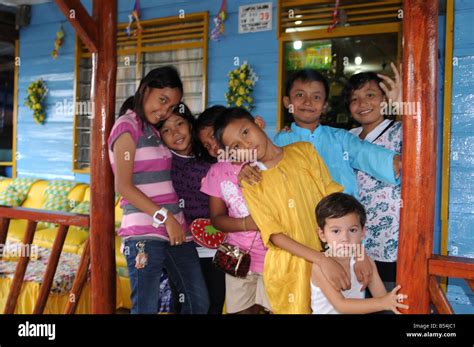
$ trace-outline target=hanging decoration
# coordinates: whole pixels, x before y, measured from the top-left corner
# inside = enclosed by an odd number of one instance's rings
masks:
[[[232,106],[243,107],[250,111],[254,108],[254,100],[252,96],[253,90],[255,83],[258,79],[257,75],[245,60],[244,63],[239,67],[228,73],[229,78],[228,91],[225,95],[228,106]]]
[[[223,0],[219,11],[217,15],[213,18],[214,23],[214,27],[211,32],[211,39],[214,41],[219,41],[224,33],[224,21],[225,21],[227,17],[226,6],[226,0]]]
[[[56,33],[56,35],[54,43],[54,48],[51,54],[54,59],[57,59],[59,54],[59,50],[62,45],[63,45],[64,41],[65,31],[64,33],[63,25],[61,24],[59,29]]]
[[[43,107],[43,102],[48,90],[46,84],[41,78],[40,80],[35,81],[30,84],[27,91],[29,95],[25,99],[25,104],[29,109],[33,110],[33,116],[35,123],[39,124],[43,124],[45,120],[45,113]]]
[[[335,28],[338,23],[338,18],[339,10],[340,0],[336,0],[334,11],[333,10],[332,24],[328,27],[327,31],[330,32]]]
[[[129,14],[128,19],[129,17],[129,22],[126,28],[126,32],[129,37],[132,35],[135,36],[139,35],[142,31],[142,27],[140,21],[140,17],[139,0],[135,0],[135,3],[134,8],[131,14]],[[132,25],[134,21],[136,24],[136,29],[132,31]]]

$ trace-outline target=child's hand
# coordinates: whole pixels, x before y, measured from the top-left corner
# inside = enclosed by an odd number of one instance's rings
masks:
[[[334,289],[339,292],[343,290],[347,290],[351,288],[351,284],[349,276],[341,265],[334,260],[328,257],[324,257],[319,263],[320,268],[323,274]]]
[[[395,175],[395,177],[398,179],[400,177],[402,166],[402,160],[400,155],[395,155],[393,158],[393,164]]]
[[[397,292],[401,287],[402,286],[398,285],[390,292],[381,298],[384,310],[391,310],[396,314],[402,314],[396,309],[399,308],[407,309],[410,307],[407,305],[402,304],[402,303],[408,296],[404,294],[397,294]]]
[[[262,178],[261,171],[258,167],[248,164],[244,164],[246,165],[242,166],[241,170],[238,176],[238,181],[240,186],[242,180],[250,184],[251,185],[253,185],[261,181]]]
[[[354,271],[358,281],[362,284],[361,292],[362,291],[364,291],[369,284],[372,279],[373,273],[373,267],[370,259],[364,252],[364,256],[359,259],[357,259],[354,265]]]
[[[182,244],[185,240],[185,235],[184,231],[182,227],[175,218],[173,214],[169,213],[168,212],[168,217],[165,222],[166,229],[169,236],[170,243],[172,246],[176,246]]]
[[[378,74],[376,75],[386,82],[390,86],[390,90],[382,81],[379,85],[384,92],[389,102],[402,102],[402,79],[400,74],[393,62],[392,61],[391,66],[392,70],[395,76],[395,81],[389,77],[382,74]],[[401,64],[400,66],[400,72],[401,70]]]

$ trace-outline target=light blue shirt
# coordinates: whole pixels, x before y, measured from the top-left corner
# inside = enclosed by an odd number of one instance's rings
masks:
[[[305,128],[300,127],[292,123],[290,132],[281,132],[276,135],[273,142],[278,146],[283,146],[302,141],[311,143],[315,148],[323,159],[334,181],[335,181],[344,187],[344,192],[358,198],[357,179],[355,169],[362,171],[383,182],[396,185],[400,184],[400,179],[395,178],[395,173],[393,167],[393,158],[397,153],[392,151],[362,140],[345,130],[326,126],[320,125],[312,132]]]

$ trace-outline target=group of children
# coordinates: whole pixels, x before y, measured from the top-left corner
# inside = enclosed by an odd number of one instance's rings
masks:
[[[152,70],[141,82],[136,94],[125,102],[109,137],[109,156],[115,176],[116,190],[122,195],[123,221],[118,233],[122,238],[131,284],[132,313],[158,313],[160,275],[166,269],[173,287],[173,296],[181,313],[222,313],[224,304],[227,313],[368,313],[407,307],[395,281],[399,210],[400,206],[401,134],[400,123],[385,120],[380,108],[381,102],[400,97],[400,78],[395,68],[395,81],[381,75],[363,73],[352,76],[344,92],[348,109],[361,126],[351,132],[318,124],[327,104],[330,86],[322,74],[310,69],[296,71],[288,79],[283,102],[294,118],[291,128],[280,132],[273,141],[264,132],[265,123],[242,108],[210,107],[196,118],[182,102],[183,87],[176,69],[169,66]],[[197,218],[210,218],[213,226],[226,234],[226,242],[250,253],[251,260],[249,272],[245,278],[225,274],[216,268],[212,261],[216,251],[193,243],[188,226]],[[366,286],[372,297],[364,298]],[[387,89],[382,79],[392,87]]]

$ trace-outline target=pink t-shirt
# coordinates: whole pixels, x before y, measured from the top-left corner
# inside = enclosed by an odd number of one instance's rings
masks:
[[[225,203],[227,207],[229,217],[238,218],[242,218],[248,216],[249,212],[246,205],[239,186],[237,177],[240,171],[240,165],[234,165],[229,162],[219,162],[211,166],[210,170],[204,178],[201,185],[201,191],[208,195],[222,199]],[[248,250],[252,244],[255,237],[250,253],[251,259],[250,271],[254,272],[263,273],[264,260],[267,249],[264,246],[259,232],[252,231],[235,232],[227,233],[227,241],[231,244],[239,247],[239,248]]]

